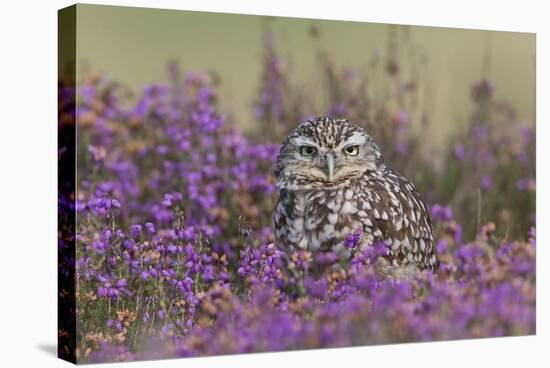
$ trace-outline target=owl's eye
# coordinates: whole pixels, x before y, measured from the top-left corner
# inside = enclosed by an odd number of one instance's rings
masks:
[[[356,145],[353,146],[349,146],[344,149],[344,152],[348,155],[352,156],[356,156],[358,153],[359,149],[360,148]]]
[[[300,149],[300,154],[303,156],[311,156],[316,152],[316,148],[311,146],[301,146]]]

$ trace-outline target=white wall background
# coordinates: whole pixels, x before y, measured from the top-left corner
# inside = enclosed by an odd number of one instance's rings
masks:
[[[69,366],[56,358],[56,191],[57,163],[56,135],[57,73],[57,10],[73,3],[61,0],[3,1],[0,7],[0,351],[0,367],[28,366],[32,367]],[[452,1],[403,0],[367,1],[341,0],[337,1],[239,0],[167,0],[147,1],[90,1],[90,3],[302,17],[501,30],[537,32],[537,118],[538,250],[537,337],[507,338],[310,351],[306,352],[275,353],[107,365],[125,367],[259,367],[297,366],[302,367],[368,366],[375,367],[397,366],[416,367],[536,367],[550,364],[549,290],[548,271],[544,268],[550,263],[548,213],[549,198],[547,165],[550,114],[549,109],[550,27],[544,1]]]

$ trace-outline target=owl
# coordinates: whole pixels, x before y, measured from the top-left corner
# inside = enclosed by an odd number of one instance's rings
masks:
[[[298,249],[311,251],[314,256],[317,252],[346,250],[344,244],[346,237],[357,230],[362,231],[357,249],[364,249],[379,241],[383,241],[387,246],[387,253],[376,262],[377,270],[384,276],[394,278],[410,278],[418,271],[437,269],[438,263],[434,247],[431,220],[426,206],[411,182],[385,165],[380,149],[369,134],[362,128],[344,119],[324,117],[303,122],[288,135],[281,147],[276,160],[275,173],[278,192],[278,199],[273,215],[273,223],[276,245],[287,255]]]

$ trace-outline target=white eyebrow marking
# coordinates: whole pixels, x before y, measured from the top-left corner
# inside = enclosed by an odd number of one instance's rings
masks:
[[[365,143],[366,143],[366,136],[360,132],[356,132],[345,141],[340,144],[337,148],[338,149],[353,145],[361,145]]]
[[[317,144],[311,140],[304,137],[296,137],[291,139],[292,143],[299,146],[305,145],[317,147]]]

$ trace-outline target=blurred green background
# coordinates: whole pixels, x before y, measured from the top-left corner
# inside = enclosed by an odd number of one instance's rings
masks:
[[[398,48],[400,53],[415,52],[425,65],[422,77],[429,87],[430,130],[428,138],[440,138],[458,131],[471,110],[470,86],[484,77],[494,82],[496,99],[506,99],[518,109],[518,118],[535,123],[535,34],[413,26],[395,26],[384,24],[242,15],[108,6],[77,5],[77,31],[78,79],[92,72],[105,74],[138,92],[144,84],[166,81],[166,64],[168,60],[177,60],[184,70],[214,70],[222,76],[222,95],[221,104],[224,111],[230,113],[245,131],[253,126],[252,102],[257,95],[261,77],[262,57],[262,36],[267,27],[273,32],[277,50],[287,63],[293,80],[298,83],[320,79],[321,69],[315,66],[319,48],[331,53],[336,65],[353,67],[360,71],[366,71],[370,62],[386,50],[391,39],[397,34],[400,39],[406,39],[409,48]]]

